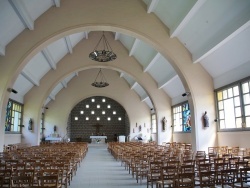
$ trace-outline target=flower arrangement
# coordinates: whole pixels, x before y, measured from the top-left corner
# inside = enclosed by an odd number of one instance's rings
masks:
[[[99,143],[101,140],[102,139],[96,138],[96,142]]]

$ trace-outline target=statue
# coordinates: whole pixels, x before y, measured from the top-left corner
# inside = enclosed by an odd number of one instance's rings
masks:
[[[204,127],[209,127],[209,119],[207,115],[207,114],[206,110],[204,116],[203,114],[203,119]]]
[[[31,118],[30,117],[28,128],[28,130],[32,130],[32,128],[33,122]]]
[[[57,129],[56,125],[54,125],[54,133],[56,133]]]
[[[165,115],[162,120],[162,130],[165,131],[166,127],[167,119],[166,121]]]

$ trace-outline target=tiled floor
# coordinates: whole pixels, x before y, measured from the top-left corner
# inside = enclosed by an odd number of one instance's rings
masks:
[[[115,188],[119,187],[126,188],[146,188],[146,180],[145,178],[140,186],[140,183],[136,183],[136,179],[131,176],[125,168],[121,165],[120,161],[116,161],[113,157],[107,150],[107,144],[89,144],[89,149],[85,158],[81,164],[81,168],[78,168],[76,176],[73,177],[73,181],[71,183],[70,188]]]

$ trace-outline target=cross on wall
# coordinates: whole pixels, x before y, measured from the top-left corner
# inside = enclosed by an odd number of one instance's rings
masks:
[[[96,128],[96,134],[97,136],[100,132],[100,127],[104,126],[103,125],[97,124],[95,125],[91,125]]]

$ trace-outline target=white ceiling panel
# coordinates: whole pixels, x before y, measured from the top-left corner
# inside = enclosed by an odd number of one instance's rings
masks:
[[[67,82],[65,83],[67,83],[72,79],[75,77],[75,73],[73,73],[71,74],[63,80]]]
[[[163,56],[160,56],[157,60],[157,61],[154,65],[149,68],[148,72],[157,82],[159,87],[165,83],[173,77],[176,73],[172,66],[169,64]]]
[[[168,28],[173,28],[180,23],[181,19],[182,21],[183,19],[193,6],[197,0],[190,0],[186,1],[180,0],[159,0],[159,2],[157,5],[157,6],[153,11],[166,26],[168,26]]]
[[[152,101],[151,101],[149,97],[143,101],[148,105],[149,109],[152,109],[153,107]]]
[[[144,89],[138,84],[134,87],[135,92],[140,96],[141,100],[142,100],[148,96]]]
[[[172,79],[168,81],[166,85],[163,88],[163,89],[168,95],[169,96],[172,98],[174,98],[181,95],[181,94],[185,92],[185,88],[184,88],[182,83],[179,77],[179,76],[176,75],[176,76],[172,78]]]
[[[77,33],[69,36],[71,41],[71,43],[73,47],[86,36],[85,35],[82,31],[81,33]]]
[[[250,59],[250,55],[249,51],[250,47],[250,26],[242,32],[231,40],[222,46],[217,50],[214,52],[209,56],[203,59],[201,63],[202,65],[209,73],[213,78],[217,77],[245,63]],[[216,69],[213,67],[217,67]]]
[[[233,0],[223,0],[219,1],[215,0],[209,0],[201,7],[197,13],[189,22],[186,26],[180,33],[178,37],[182,42],[189,50],[192,53],[194,62],[203,55],[209,50],[219,43],[228,36],[232,33],[239,27],[246,23],[250,18],[250,1],[246,0],[241,1]]]
[[[131,87],[134,83],[135,82],[131,77],[126,74],[124,74],[123,78],[127,81],[130,86]]]
[[[45,102],[44,105],[45,106],[47,106],[51,100],[49,97],[48,97]]]
[[[56,64],[57,63],[68,53],[68,48],[64,38],[63,38],[61,39],[60,39],[50,44],[47,48],[49,51],[52,57]]]
[[[34,75],[39,80],[51,69],[47,61],[44,56],[40,51],[39,53],[34,56],[31,60],[25,67],[25,69],[26,69]]]
[[[23,97],[27,92],[28,91],[34,86],[31,82],[28,81],[25,77],[20,74],[17,79],[15,83],[14,84],[13,88],[18,91],[18,95],[22,96]]]
[[[139,62],[143,67],[147,66],[152,59],[154,58],[157,53],[158,52],[154,50],[151,46],[147,44],[142,41],[139,41],[137,46],[133,55]]]
[[[35,20],[46,11],[52,6],[54,5],[53,2],[53,0],[41,0],[43,1],[39,0],[21,0],[25,6],[25,7],[29,13],[29,14],[33,20]]]
[[[25,27],[12,7],[8,1],[4,0],[0,1],[0,42],[1,46],[5,46],[12,40],[20,33],[25,29]]]
[[[58,83],[52,91],[51,93],[54,95],[56,95],[62,88],[63,90],[63,87],[61,83]]]
[[[119,35],[119,39],[123,45],[124,45],[126,49],[130,50],[132,47],[134,43],[135,40],[136,39],[127,35],[121,34]]]

